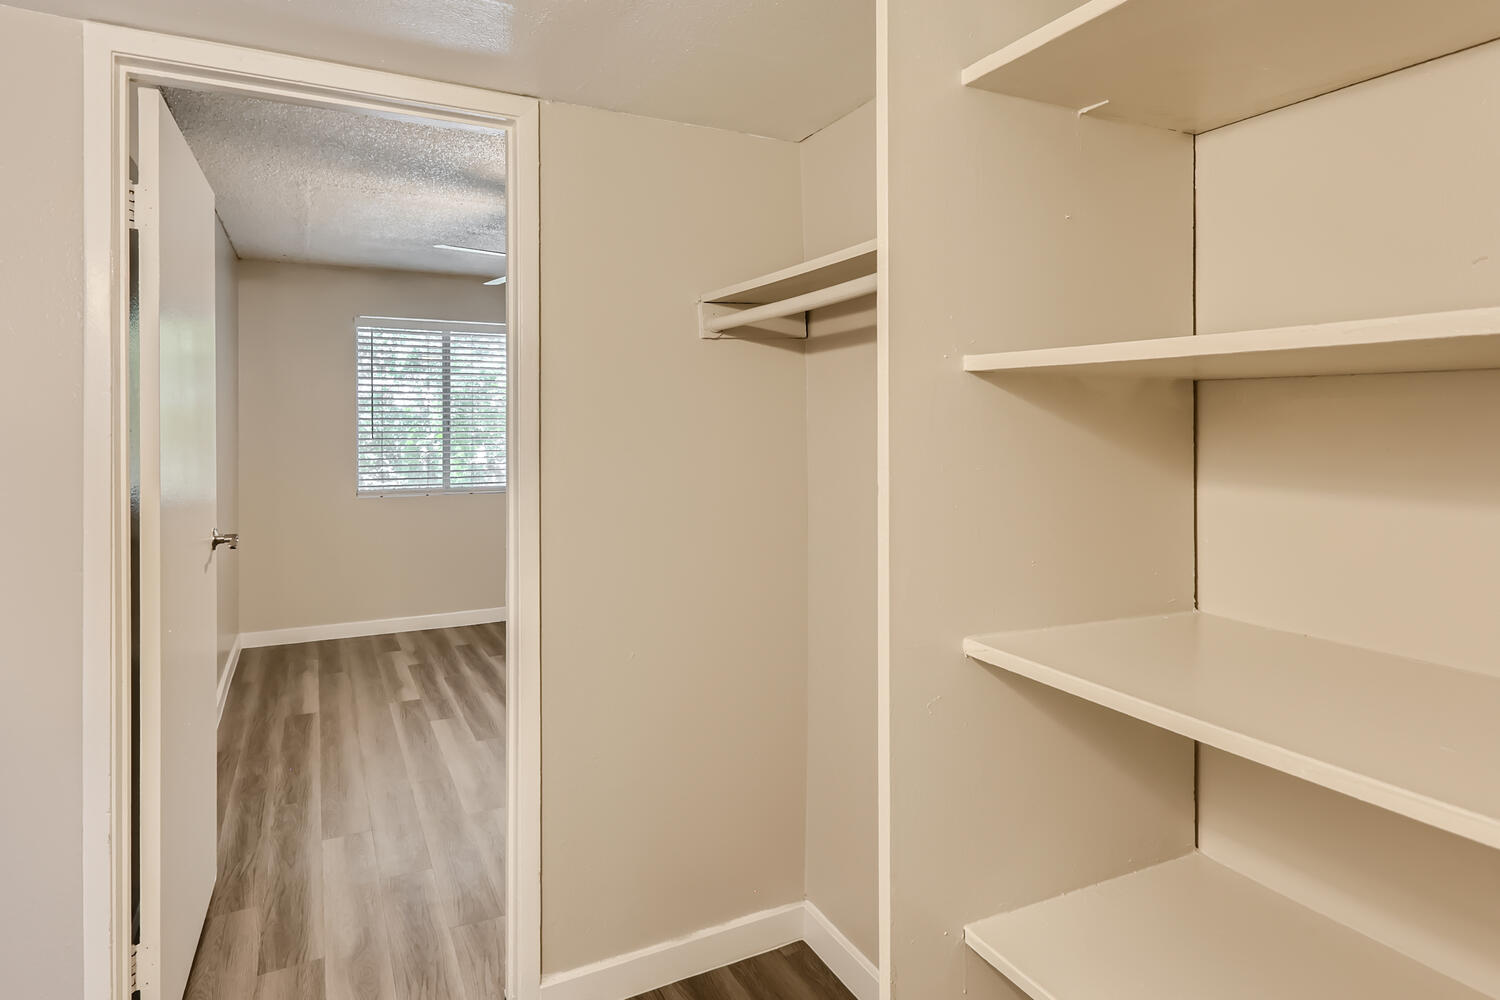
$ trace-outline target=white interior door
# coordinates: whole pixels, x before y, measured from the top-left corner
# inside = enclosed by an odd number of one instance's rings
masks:
[[[136,217],[138,230],[139,344],[139,609],[139,839],[140,945],[136,969],[144,1000],[181,1000],[216,876],[216,578],[212,542],[216,505],[215,393],[215,221],[213,193],[158,91],[143,87],[138,91]]]

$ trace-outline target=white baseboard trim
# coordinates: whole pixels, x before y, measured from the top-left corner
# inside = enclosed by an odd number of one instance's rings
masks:
[[[879,971],[876,965],[866,956],[809,900],[805,904],[805,925],[803,939],[824,963],[858,1000],[879,1000]]]
[[[227,657],[224,669],[219,679],[216,692],[217,718],[221,722],[225,708],[229,691],[244,647],[243,636],[237,635],[231,647]]]
[[[543,975],[540,995],[543,1000],[622,1000],[783,946],[802,938],[805,920],[804,903],[798,902],[753,914],[676,939],[562,973]]]
[[[242,648],[246,649],[315,641],[349,638],[441,628],[449,628],[506,621],[507,609],[501,607],[436,614],[301,627],[244,633],[240,636]]]
[[[804,901],[755,913],[690,935],[565,972],[542,976],[540,1000],[624,1000],[804,939],[810,947],[859,1000],[879,1000],[878,970],[814,905]]]

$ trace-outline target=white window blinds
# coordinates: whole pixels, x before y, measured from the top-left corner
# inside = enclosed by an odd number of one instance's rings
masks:
[[[501,491],[506,487],[506,402],[507,380],[506,334],[504,324],[440,322],[362,316],[356,321],[357,383],[357,491],[363,495],[405,495]]]

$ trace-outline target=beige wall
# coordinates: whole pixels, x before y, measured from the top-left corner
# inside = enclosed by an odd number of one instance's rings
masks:
[[[0,618],[6,638],[0,658],[8,692],[0,705],[0,896],[0,959],[7,995],[48,1000],[74,1000],[82,994],[81,747],[81,592],[83,289],[81,25],[77,22],[0,8],[0,130],[7,150],[0,157],[0,336],[8,377],[0,401],[0,460],[13,481],[0,500]]]
[[[801,142],[801,193],[804,255],[808,258],[820,256],[875,237],[876,102],[871,101]]]
[[[873,298],[811,313],[809,341],[805,344],[807,427],[808,580],[806,896],[872,961],[878,961],[875,613],[875,314]],[[803,253],[808,258],[875,237],[875,110],[872,102],[801,143]]]
[[[238,488],[239,457],[238,450],[238,258],[220,222],[216,227],[216,396],[217,528],[221,531],[236,532],[239,519]],[[221,678],[239,631],[239,553],[222,547],[217,556],[218,640],[218,673]]]
[[[390,498],[355,496],[355,319],[359,314],[503,322],[504,296],[476,279],[245,260],[239,263],[240,424],[240,628],[247,632],[498,607],[505,605],[505,496],[498,494]]]
[[[803,362],[800,347],[697,339],[696,302],[702,292],[800,259],[799,153],[793,144],[549,103],[543,109],[542,267],[543,793],[543,966],[548,973],[573,968],[803,898],[807,604],[806,442]]]
[[[960,87],[959,69],[1066,9],[1069,3],[882,0],[887,20],[879,97],[890,149],[881,191],[887,289],[881,298],[881,421],[888,443],[888,627],[890,974],[905,1000],[989,1000],[1023,995],[961,943],[964,923],[1183,853],[1193,847],[1193,749],[1189,741],[963,658],[959,647],[965,634],[1192,608],[1193,593],[1192,387],[1062,379],[1005,383],[962,373],[961,354],[1192,333],[1192,139],[1174,133],[1081,119],[1073,112]]]
[[[1500,591],[1500,372],[1314,378],[1203,384],[1199,391],[1199,592],[1202,609],[1268,625],[1496,674],[1500,630],[1494,599]],[[1500,276],[1500,136],[1492,126],[1500,91],[1500,45],[1490,44],[1205,135],[1198,138],[1198,323],[1201,332],[1494,305]],[[1200,777],[1201,841],[1205,851],[1492,996],[1500,994],[1500,853],[1241,761],[1205,750]]]

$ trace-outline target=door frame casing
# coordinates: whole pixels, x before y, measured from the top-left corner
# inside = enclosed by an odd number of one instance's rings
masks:
[[[83,970],[85,1000],[129,1000],[131,827],[130,608],[128,441],[128,179],[131,83],[218,89],[299,103],[506,130],[509,270],[507,312],[510,371],[508,414],[507,677],[508,684],[507,933],[506,994],[514,1000],[537,1000],[541,972],[540,569],[540,219],[540,104],[532,98],[212,42],[89,22],[84,25],[84,385],[83,625]]]

